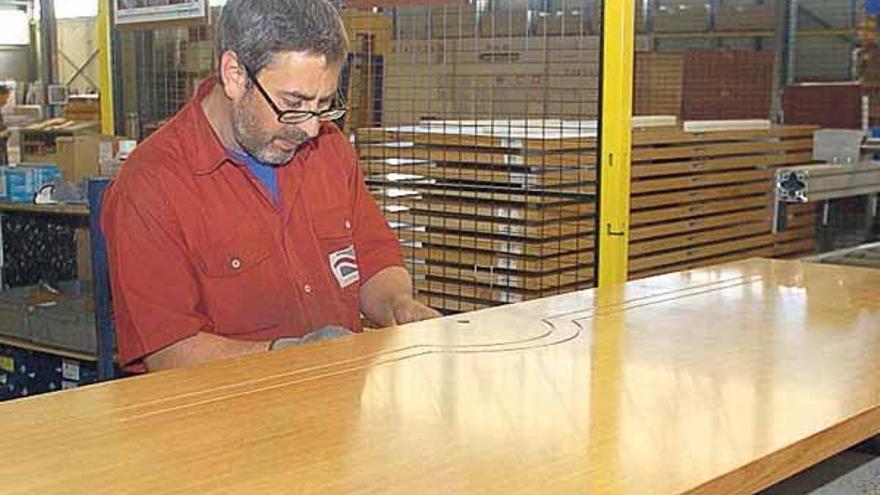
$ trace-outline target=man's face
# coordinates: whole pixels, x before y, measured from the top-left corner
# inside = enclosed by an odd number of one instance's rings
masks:
[[[6,92],[8,93],[0,93],[0,108],[4,107],[8,102],[10,98],[10,93]]]
[[[233,100],[233,125],[234,137],[242,149],[264,163],[283,164],[290,160],[301,145],[318,134],[320,123],[315,117],[298,124],[283,124],[278,121],[277,114],[252,82],[251,87],[238,98]],[[303,110],[318,111],[326,109],[336,93],[337,83],[341,67],[337,64],[328,64],[324,56],[298,52],[284,52],[276,55],[273,63],[254,75],[277,107],[283,110]]]

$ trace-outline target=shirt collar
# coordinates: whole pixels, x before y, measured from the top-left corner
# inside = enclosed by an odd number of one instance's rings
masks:
[[[203,101],[212,91],[219,81],[216,76],[211,76],[200,84],[195,96],[184,111],[189,118],[185,118],[191,131],[191,138],[195,153],[192,163],[192,171],[197,175],[204,175],[209,174],[217,169],[231,157],[214,131],[206,116],[202,106]]]

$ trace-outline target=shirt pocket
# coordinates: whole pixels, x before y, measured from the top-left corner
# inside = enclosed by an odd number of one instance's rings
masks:
[[[356,298],[359,285],[359,269],[356,250],[352,230],[351,215],[347,209],[337,209],[318,214],[312,225],[324,263],[328,268],[331,275],[331,286],[340,291],[349,298]]]
[[[247,334],[278,326],[284,317],[282,268],[277,266],[279,257],[274,253],[274,241],[269,234],[251,235],[206,247],[199,255],[199,266],[202,276],[202,300],[207,314],[214,323],[216,333],[223,335]]]

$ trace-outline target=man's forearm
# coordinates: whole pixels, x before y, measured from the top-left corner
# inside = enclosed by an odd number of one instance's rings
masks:
[[[215,360],[240,356],[268,350],[271,342],[267,341],[250,341],[236,340],[209,333],[199,333],[162,349],[144,358],[144,362],[147,368],[151,372],[194,365]]]

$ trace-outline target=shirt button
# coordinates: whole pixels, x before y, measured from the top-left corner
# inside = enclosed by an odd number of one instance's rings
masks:
[[[313,290],[311,285],[307,284],[304,287],[304,291],[308,294],[310,294],[312,291]]]
[[[351,229],[351,222],[348,220],[346,220],[344,224],[346,229]]]
[[[230,263],[231,268],[238,270],[241,266],[241,260],[238,258],[233,258]]]

